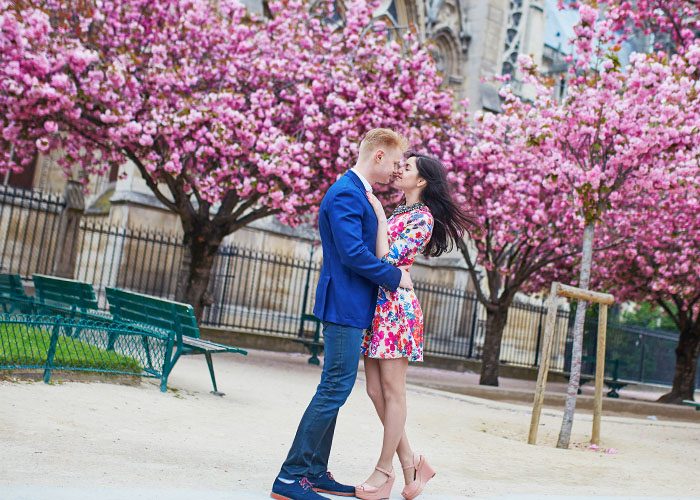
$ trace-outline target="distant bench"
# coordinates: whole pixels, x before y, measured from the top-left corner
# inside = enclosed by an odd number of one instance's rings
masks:
[[[698,402],[691,400],[683,400],[682,403],[689,406],[694,407],[696,411],[700,411],[700,402]]]
[[[26,294],[21,278],[19,274],[8,274],[4,273],[0,275],[0,299],[3,313],[10,313],[15,311],[24,312],[30,312],[33,304],[33,299]]]
[[[318,355],[323,344],[320,340],[321,320],[312,314],[302,314],[300,321],[300,327],[298,337],[294,340],[303,344],[309,349],[311,356],[308,361],[309,364],[320,365],[320,361]],[[306,322],[311,322],[313,325],[312,333],[310,336],[306,327]]]
[[[618,373],[620,361],[619,359],[614,359],[609,362],[613,365],[612,376],[604,379],[604,384],[610,389],[606,395],[610,398],[619,398],[619,390],[627,385],[631,382],[622,381],[618,379]],[[578,394],[582,394],[580,387],[589,382],[595,380],[595,375],[581,374],[580,379]],[[595,356],[583,356],[581,361],[595,362]]]
[[[50,311],[56,308],[69,311],[72,317],[78,313],[85,314],[93,314],[105,317],[104,313],[100,313],[97,297],[92,285],[88,283],[70,279],[45,275],[35,274],[31,276],[35,289],[35,307],[40,310]]]

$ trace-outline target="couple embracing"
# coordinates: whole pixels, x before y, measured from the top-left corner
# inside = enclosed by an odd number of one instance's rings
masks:
[[[324,361],[320,383],[302,418],[289,453],[273,485],[271,497],[280,500],[316,500],[324,498],[321,493],[372,500],[388,499],[396,476],[392,459],[396,453],[402,466],[405,485],[401,494],[408,500],[417,497],[435,473],[425,456],[414,452],[405,433],[406,411],[406,373],[409,361],[423,361],[423,315],[408,272],[417,255],[437,256],[448,250],[472,224],[471,220],[455,203],[451,195],[444,166],[435,158],[406,152],[407,140],[389,129],[372,129],[362,140],[356,165],[329,188],[320,206],[319,224],[323,253],[323,262],[316,294],[314,314],[323,321]],[[383,426],[383,440],[381,452],[371,475],[360,486],[350,486],[337,482],[327,468],[339,408],[345,403],[355,383],[360,356],[364,363],[367,390]],[[405,201],[388,220],[380,202],[372,193],[372,184],[390,184],[404,193]]]

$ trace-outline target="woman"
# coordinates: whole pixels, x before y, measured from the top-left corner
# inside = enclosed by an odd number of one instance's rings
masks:
[[[395,479],[392,463],[394,453],[398,454],[403,470],[405,485],[401,495],[408,500],[417,497],[435,472],[423,455],[414,454],[404,431],[406,414],[405,380],[409,361],[423,361],[423,317],[420,305],[413,290],[399,288],[396,293],[380,288],[373,322],[362,343],[367,389],[368,393],[384,426],[383,446],[374,471],[362,485],[356,487],[356,497],[367,500],[388,499]],[[410,266],[419,252],[427,256],[438,256],[451,249],[473,223],[469,216],[458,207],[452,198],[444,166],[435,158],[411,153],[400,170],[396,172],[393,186],[405,193],[405,204],[398,207],[388,221],[381,203],[368,191],[367,196],[375,211],[379,222],[376,248],[377,256],[395,266]]]

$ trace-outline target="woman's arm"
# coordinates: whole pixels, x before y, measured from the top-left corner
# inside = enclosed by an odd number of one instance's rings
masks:
[[[368,199],[374,210],[378,221],[378,225],[376,243],[376,256],[380,259],[388,254],[389,250],[388,235],[388,228],[387,219],[384,210],[384,208],[375,195],[368,191],[367,194]]]

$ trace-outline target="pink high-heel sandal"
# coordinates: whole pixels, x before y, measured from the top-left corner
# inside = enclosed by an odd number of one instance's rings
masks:
[[[414,480],[405,486],[402,492],[402,496],[407,500],[412,500],[421,494],[427,482],[435,476],[436,472],[427,461],[424,455],[414,455],[413,464],[402,468],[404,469],[415,468],[415,473]],[[418,460],[416,460],[416,456],[418,456]]]
[[[379,467],[375,467],[376,470],[386,475],[388,480],[381,486],[377,487],[364,483],[362,485],[356,486],[355,496],[363,500],[380,500],[389,499],[392,487],[395,479],[395,475],[393,471],[387,471]]]

